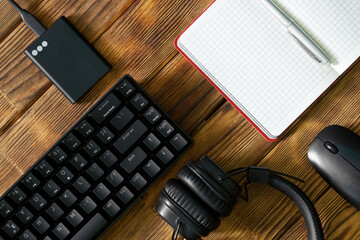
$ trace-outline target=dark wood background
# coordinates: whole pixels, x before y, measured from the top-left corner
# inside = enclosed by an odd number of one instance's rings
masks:
[[[267,142],[210,84],[174,47],[174,40],[213,0],[117,0],[60,0],[18,0],[19,4],[33,13],[47,28],[64,14],[111,64],[114,68],[78,103],[72,106],[50,82],[30,61],[22,51],[36,38],[5,0],[0,0],[0,196],[33,164],[106,92],[126,73],[131,74],[150,94],[195,140],[195,145],[104,235],[102,239],[171,239],[172,230],[156,213],[154,207],[161,189],[169,178],[175,177],[178,170],[189,161],[198,159],[203,155],[209,155],[226,170],[242,166],[253,165],[264,166],[302,178],[307,183],[298,185],[310,197],[319,213],[327,239],[360,239],[360,213],[330,188],[311,166],[307,158],[307,148],[314,137],[325,127],[331,124],[338,124],[360,133],[360,61],[355,64],[275,143]],[[298,209],[288,198],[266,186],[255,184],[250,187],[250,202],[239,201],[230,217],[222,220],[222,225],[205,239],[306,239],[305,224]]]

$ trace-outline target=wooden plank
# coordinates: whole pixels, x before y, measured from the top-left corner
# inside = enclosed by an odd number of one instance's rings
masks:
[[[172,59],[178,53],[174,47],[174,39],[190,23],[192,19],[187,17],[194,15],[198,15],[212,0],[194,1],[185,1],[177,0],[175,1],[139,1],[135,4],[108,29],[95,44],[95,45],[113,66],[115,72],[130,72],[134,78],[139,80],[140,83],[145,83],[150,79]]]
[[[360,239],[360,233],[358,225],[360,219],[360,213],[357,209],[352,206],[331,188],[327,188],[327,190],[315,204],[316,210],[317,208],[321,219],[325,234],[325,239]],[[306,228],[303,220],[299,219],[280,239],[288,239],[292,236],[299,236],[299,238],[306,238]]]
[[[172,233],[172,229],[170,229],[164,221],[158,221],[160,220],[157,214],[153,208],[149,208],[144,202],[140,200],[127,212],[126,217],[121,217],[120,220],[115,223],[100,239],[161,239],[168,240]]]
[[[12,116],[18,114],[17,108],[13,105],[12,104],[10,100],[1,92],[0,93],[0,110],[2,117],[3,115],[1,122],[0,120],[0,125],[5,124],[4,122],[10,121],[11,117]]]
[[[156,76],[146,83],[144,87],[153,98],[158,101],[169,114],[179,123],[186,128],[188,133],[190,134],[194,132],[198,126],[223,104],[225,100],[221,95],[182,55],[177,54]],[[184,92],[184,85],[189,90]]]
[[[5,154],[1,152],[0,153],[0,179],[1,185],[7,186],[11,186],[23,173],[23,171],[17,167],[13,160],[12,160]],[[0,196],[7,190],[1,188],[0,192],[1,190]]]
[[[7,103],[12,105],[13,111],[7,115],[0,115],[0,133],[18,117],[40,96],[51,86],[50,82],[32,63],[23,53],[26,47],[35,39],[35,35],[26,27],[23,22],[0,44],[0,92],[6,96]],[[75,1],[71,4],[67,1],[43,1],[32,11],[46,27],[50,27],[53,22],[63,15],[69,18],[70,22],[92,43],[103,34],[106,29],[122,14],[124,13],[135,0],[129,0],[125,1]]]
[[[0,10],[1,14],[0,19],[0,42],[18,25],[20,24],[22,20],[17,11],[13,8],[11,4],[4,0],[0,2]],[[17,0],[18,5],[22,8],[28,11],[30,11],[41,1],[31,0]]]

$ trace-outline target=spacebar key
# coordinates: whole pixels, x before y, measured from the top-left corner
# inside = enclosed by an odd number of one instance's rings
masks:
[[[84,226],[83,226],[77,234],[70,239],[73,240],[86,240],[95,238],[100,231],[104,228],[107,223],[106,219],[99,213],[98,213]]]

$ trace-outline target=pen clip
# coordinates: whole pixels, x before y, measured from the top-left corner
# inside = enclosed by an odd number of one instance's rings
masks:
[[[300,46],[307,54],[318,62],[320,63],[323,61],[317,57],[316,54],[315,54],[307,47],[294,35],[290,32],[288,33],[292,36],[293,36],[296,41]]]

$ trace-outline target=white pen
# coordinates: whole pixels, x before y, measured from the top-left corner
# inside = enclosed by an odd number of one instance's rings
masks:
[[[300,27],[285,13],[271,0],[260,0],[282,23],[286,26],[288,31],[309,54],[319,62],[330,64],[330,59],[326,54]]]

